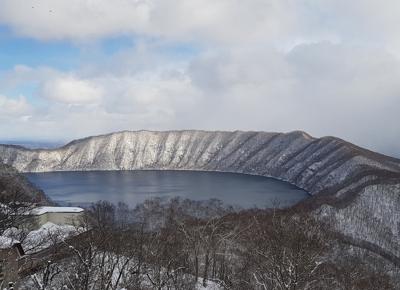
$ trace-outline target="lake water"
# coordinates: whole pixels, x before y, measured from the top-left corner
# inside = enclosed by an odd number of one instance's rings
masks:
[[[177,196],[194,200],[206,200],[212,198],[220,199],[226,204],[248,208],[256,206],[260,208],[267,207],[272,207],[277,204],[281,206],[290,206],[308,197],[308,193],[288,183],[271,178],[231,173],[184,171],[89,171],[87,172],[67,172],[33,173],[25,174],[31,181],[44,190],[47,195],[55,201],[63,205],[77,205],[84,206],[99,200],[106,200],[113,203],[124,202],[132,206],[152,197],[162,197],[169,198]]]

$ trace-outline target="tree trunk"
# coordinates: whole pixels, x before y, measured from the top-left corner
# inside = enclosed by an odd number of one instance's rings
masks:
[[[207,252],[205,256],[205,262],[203,278],[203,286],[206,287],[207,285],[208,274],[209,262],[209,253]]]

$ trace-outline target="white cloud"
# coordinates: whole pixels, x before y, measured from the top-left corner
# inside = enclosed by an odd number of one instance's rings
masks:
[[[305,0],[292,1],[288,0],[251,0],[247,1],[237,0],[158,0],[57,0],[1,0],[0,5],[0,22],[10,27],[18,34],[44,40],[64,39],[76,41],[87,41],[119,35],[133,35],[162,37],[166,39],[193,40],[197,42],[227,43],[231,44],[256,43],[260,44],[271,43],[280,47],[291,47],[298,43],[323,40],[338,41],[358,41],[380,44],[400,54],[400,41],[398,37],[400,22],[400,3],[396,0],[387,0],[383,3],[375,0],[356,0],[352,1],[340,0],[311,1]]]
[[[269,0],[96,0],[40,0],[1,0],[0,5],[0,22],[10,26],[17,34],[48,41],[61,40],[85,42],[121,35],[136,37],[135,48],[125,49],[106,59],[83,60],[80,67],[67,74],[54,68],[17,66],[0,78],[0,87],[8,89],[29,82],[37,82],[41,89],[34,93],[35,99],[49,103],[32,113],[29,130],[21,125],[19,133],[41,136],[45,130],[49,136],[65,136],[73,138],[122,129],[181,129],[188,128],[209,129],[287,131],[302,129],[318,136],[335,135],[374,149],[393,154],[399,152],[400,122],[397,110],[400,106],[400,37],[400,3],[396,0],[380,1],[366,0],[345,1],[341,0],[311,1]],[[162,54],[164,44],[183,40],[203,48],[192,59],[177,61]]]
[[[0,96],[0,119],[15,118],[19,118],[26,119],[26,116],[32,112],[31,107],[25,98],[26,97],[20,96],[17,98],[12,98],[1,95]]]
[[[34,94],[36,103],[41,104],[34,113],[28,124],[24,126],[15,124],[10,117],[0,127],[13,127],[15,136],[21,135],[27,138],[46,138],[67,139],[125,129],[139,129],[143,128],[156,129],[169,129],[179,123],[182,115],[192,111],[199,100],[196,91],[180,63],[174,67],[165,62],[150,70],[149,68],[135,67],[128,71],[129,65],[124,69],[104,70],[102,64],[74,75],[67,75],[61,72],[42,68],[26,68],[26,73],[20,74],[19,70],[14,69],[5,75],[17,86],[27,80],[36,80],[39,84],[39,88]],[[115,61],[119,62],[119,56]]]
[[[103,64],[91,64],[91,70],[76,71],[73,76],[43,68],[25,68],[23,75],[19,69],[9,73],[8,78],[13,79],[18,83],[18,77],[30,80],[37,78],[41,88],[36,94],[36,98],[49,101],[49,105],[34,112],[24,131],[22,124],[20,133],[41,137],[45,134],[50,138],[73,138],[125,129],[181,129],[190,128],[205,129],[287,131],[298,129],[305,130],[317,136],[335,135],[365,146],[394,155],[400,136],[399,120],[397,110],[400,106],[400,62],[392,55],[382,50],[357,46],[322,42],[297,46],[287,53],[272,49],[254,48],[240,48],[224,49],[208,52],[186,63],[172,63],[160,56],[156,57],[154,53],[140,54],[139,60],[135,60],[136,53],[124,63],[119,56],[110,60],[109,70],[104,69]],[[144,66],[140,59],[145,62],[146,57],[159,59],[152,67]],[[77,103],[81,106],[69,106]]]
[[[184,79],[172,77],[164,77],[156,74],[152,76],[147,76],[145,81],[141,75],[127,76],[123,78],[103,77],[96,81],[107,84],[108,96],[119,96],[114,98],[110,97],[105,99],[103,104],[107,111],[112,113],[129,114],[147,114],[153,111],[155,120],[158,114],[169,115],[173,118],[182,109],[190,109],[192,105],[196,102],[196,91],[191,85],[190,81],[187,77]]]
[[[349,45],[333,44],[325,42],[298,46],[287,54],[264,50],[236,50],[220,55],[216,54],[197,61],[191,67],[190,74],[197,88],[203,91],[205,102],[201,115],[207,115],[207,120],[202,124],[208,128],[218,126],[227,129],[252,129],[272,131],[288,131],[296,129],[306,130],[317,136],[332,135],[341,137],[376,150],[381,150],[395,155],[393,148],[400,137],[399,117],[397,110],[400,106],[400,62],[393,55],[381,50]]]
[[[115,0],[111,1],[105,0],[63,0],[59,1],[47,0],[36,1],[34,0],[2,0],[0,4],[0,21],[10,26],[18,33],[25,36],[29,36],[40,39],[71,39],[80,41],[130,32],[134,32],[136,29],[140,30],[143,25],[147,22],[147,17],[149,6],[148,1]]]
[[[254,0],[250,1],[232,0],[115,0],[60,0],[56,1],[50,0],[2,0],[0,4],[0,22],[9,26],[19,34],[40,39],[67,39],[77,41],[85,41],[117,35],[131,34],[164,37],[168,39],[183,39],[198,40],[203,39],[220,42],[235,42],[253,40],[258,42],[271,37],[278,37],[293,29],[297,30],[298,12],[295,5],[291,1],[273,0]]]
[[[43,82],[50,79],[64,75],[63,73],[55,69],[47,67],[39,67],[35,68],[24,65],[18,64],[8,71],[0,72],[0,88],[3,90],[17,89],[20,85],[24,85],[28,83],[34,83]]]
[[[102,95],[102,91],[100,87],[93,83],[87,80],[78,79],[72,76],[67,76],[65,77],[57,78],[49,80],[44,82],[42,89],[42,96],[48,99],[67,104],[79,105],[80,104],[94,104],[100,101]]]
[[[400,62],[392,55],[384,51],[357,46],[323,42],[298,46],[286,54],[272,49],[253,48],[221,50],[203,55],[185,64],[179,63],[174,66],[161,58],[156,66],[150,68],[134,61],[124,68],[118,56],[114,61],[122,66],[105,72],[101,64],[83,75],[77,72],[73,77],[53,70],[53,75],[43,68],[26,70],[30,75],[24,74],[24,79],[39,78],[42,89],[37,92],[37,98],[44,98],[51,103],[31,119],[31,132],[41,136],[43,123],[48,127],[47,132],[67,135],[73,138],[114,130],[129,129],[180,129],[189,128],[208,129],[286,131],[302,129],[318,136],[335,135],[377,150],[386,150],[400,138],[400,134],[397,110],[400,106],[400,83]],[[15,69],[14,76],[21,75]],[[83,106],[68,106],[76,103]]]

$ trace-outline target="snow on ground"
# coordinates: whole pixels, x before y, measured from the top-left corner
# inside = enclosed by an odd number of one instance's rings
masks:
[[[0,236],[0,249],[6,249],[10,248],[14,245],[19,243],[20,242],[16,240],[9,237],[4,236]]]
[[[19,229],[15,228],[10,228],[5,230],[0,238],[0,248],[12,246],[12,243],[19,243],[18,240],[20,240],[23,248],[26,253],[33,253],[42,250],[62,241],[69,237],[80,232],[75,227],[68,225],[57,225],[51,222],[47,222],[38,229],[30,232],[26,233]]]
[[[32,231],[28,233],[28,234],[23,242],[23,247],[27,253],[32,253],[49,247],[64,240],[69,237],[78,233],[78,230],[74,226],[66,225],[57,225],[50,222],[47,222],[37,230]]]
[[[222,290],[223,288],[216,283],[211,281],[207,281],[207,285],[205,288],[202,284],[202,279],[200,278],[199,277],[197,285],[195,286],[195,290]],[[128,290],[125,288],[117,288],[120,290]],[[164,287],[163,290],[165,289],[166,290],[168,288]]]
[[[202,284],[202,279],[199,279],[198,284],[196,286],[196,290],[219,290],[224,289],[216,283],[211,281],[207,281],[207,285],[205,288]]]

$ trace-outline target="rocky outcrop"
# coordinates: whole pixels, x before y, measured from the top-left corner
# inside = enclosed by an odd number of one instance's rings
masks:
[[[400,254],[398,242],[400,227],[400,160],[369,151],[337,138],[332,137],[314,138],[303,132],[296,131],[291,133],[239,132],[174,131],[160,132],[139,131],[137,132],[122,132],[76,140],[58,149],[46,150],[29,150],[18,146],[0,145],[0,157],[8,164],[23,172],[32,172],[84,170],[119,170],[152,169],[222,171],[270,176],[290,182],[309,192],[314,197],[303,202],[322,217],[330,219],[339,230],[352,237],[374,243],[393,253]]]

